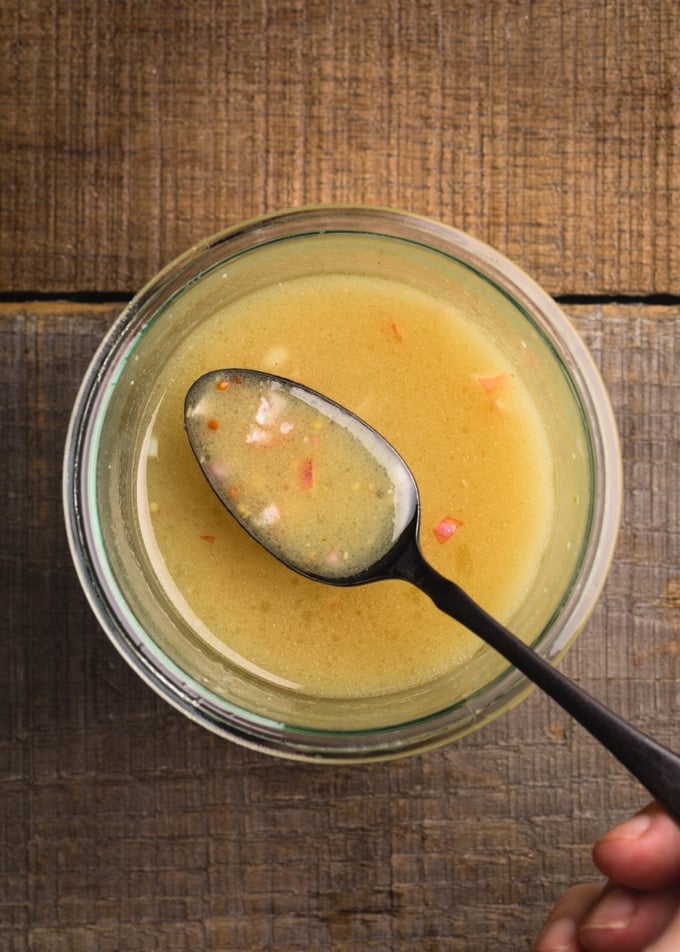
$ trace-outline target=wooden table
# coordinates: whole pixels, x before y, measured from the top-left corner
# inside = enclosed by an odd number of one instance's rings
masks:
[[[555,295],[590,345],[611,393],[621,434],[626,491],[621,536],[610,577],[594,617],[562,667],[588,689],[665,742],[678,744],[680,624],[680,352],[680,7],[676,0],[379,0],[369,5],[352,0],[146,0],[1,0],[0,5],[0,360],[2,498],[0,684],[0,949],[10,952],[224,952],[328,950],[527,950],[554,898],[574,880],[594,877],[588,850],[595,836],[647,800],[644,792],[590,738],[538,692],[509,714],[459,743],[411,760],[375,766],[320,767],[285,763],[237,747],[185,721],[135,677],[97,627],[75,578],[61,525],[60,459],[70,406],[91,354],[124,302],[166,261],[205,235],[248,217],[287,206],[334,201],[388,204],[443,219],[506,252]]]

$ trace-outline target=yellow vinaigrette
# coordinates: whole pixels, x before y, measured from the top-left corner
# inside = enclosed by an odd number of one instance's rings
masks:
[[[155,384],[151,424],[140,455],[137,506],[145,542],[159,580],[198,637],[216,652],[257,675],[312,695],[347,698],[405,690],[446,674],[470,658],[479,649],[478,639],[437,610],[423,594],[404,582],[389,582],[348,589],[331,588],[298,576],[269,555],[236,523],[206,483],[183,430],[184,399],[194,380],[219,367],[246,367],[297,380],[349,409],[384,436],[411,467],[421,496],[421,548],[430,564],[469,592],[487,611],[504,621],[512,615],[536,580],[550,529],[554,503],[552,456],[545,423],[523,380],[532,367],[515,365],[455,304],[392,280],[354,274],[310,274],[253,291],[207,316],[198,329],[179,342]],[[318,490],[321,468],[304,471],[308,453],[298,447],[290,460],[291,487],[311,478]],[[356,544],[327,538],[328,548],[313,557],[344,559]],[[356,539],[361,536],[369,506],[356,524]],[[259,512],[274,501],[266,491]]]

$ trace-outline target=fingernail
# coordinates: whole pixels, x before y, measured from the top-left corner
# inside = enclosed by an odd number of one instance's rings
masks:
[[[631,923],[635,910],[635,901],[628,891],[617,889],[613,889],[605,895],[588,916],[586,921],[581,927],[581,932],[589,929],[604,930],[623,930]]]
[[[547,925],[540,935],[535,947],[540,952],[573,952],[577,930],[576,923],[568,917],[560,917]]]
[[[640,813],[616,827],[603,836],[602,839],[627,839],[631,840],[640,838],[648,829],[651,825],[652,820],[650,815],[646,813]]]

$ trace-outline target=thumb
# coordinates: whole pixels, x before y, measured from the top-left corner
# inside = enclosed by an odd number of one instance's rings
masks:
[[[607,833],[597,841],[593,849],[593,860],[603,874],[620,885],[643,891],[664,889],[680,883],[680,826],[658,803],[652,803],[639,813]]]

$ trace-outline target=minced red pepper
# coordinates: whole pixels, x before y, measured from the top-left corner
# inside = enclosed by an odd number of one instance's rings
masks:
[[[300,468],[300,486],[304,491],[308,491],[312,489],[314,484],[314,478],[313,461],[311,458],[307,458],[302,461]]]
[[[448,541],[458,530],[464,524],[460,521],[451,516],[447,516],[439,521],[433,530],[436,538],[442,544]]]
[[[498,375],[486,376],[478,376],[476,379],[485,392],[491,393],[504,386],[508,378],[508,374],[503,373]]]

